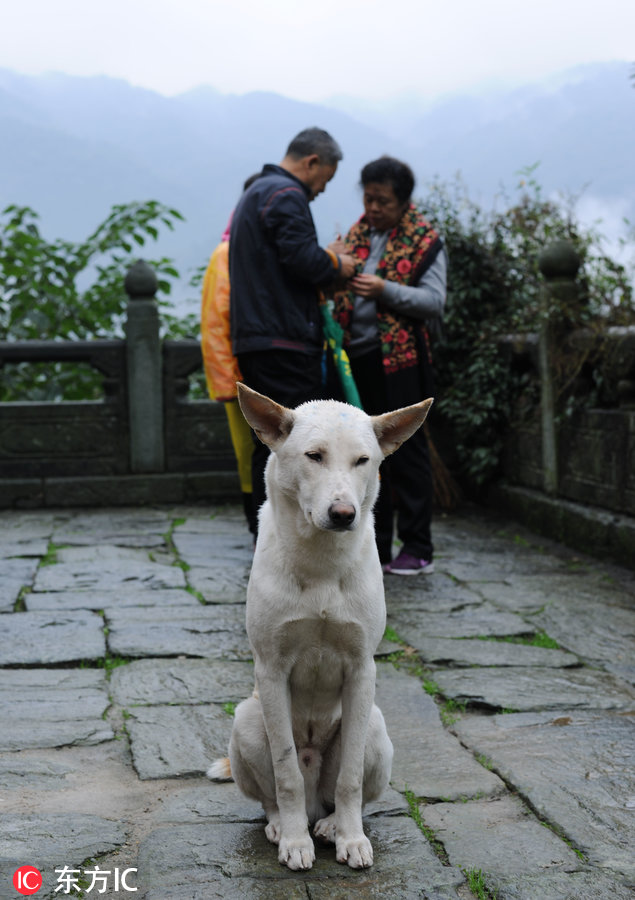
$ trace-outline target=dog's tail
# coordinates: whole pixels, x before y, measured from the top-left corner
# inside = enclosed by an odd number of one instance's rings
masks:
[[[229,758],[225,757],[214,761],[207,771],[207,777],[215,781],[228,781],[233,780]]]

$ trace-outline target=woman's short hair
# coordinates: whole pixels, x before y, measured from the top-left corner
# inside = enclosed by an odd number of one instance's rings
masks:
[[[360,181],[362,188],[372,183],[390,183],[397,198],[400,202],[404,203],[410,200],[415,186],[414,174],[408,165],[392,157],[385,155],[367,164],[362,168]]]

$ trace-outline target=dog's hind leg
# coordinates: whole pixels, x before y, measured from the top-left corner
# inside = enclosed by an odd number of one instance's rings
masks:
[[[276,799],[276,791],[273,767],[260,704],[257,698],[252,697],[237,705],[229,749],[232,775],[237,785],[244,794],[262,804],[268,823],[265,830],[267,838],[274,843],[280,843],[280,819]]]
[[[388,785],[390,780],[393,756],[393,746],[388,735],[383,715],[378,707],[374,705],[371,712],[365,750],[363,789],[363,805],[379,798]]]

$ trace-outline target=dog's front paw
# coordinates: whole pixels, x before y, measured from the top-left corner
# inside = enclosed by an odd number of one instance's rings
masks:
[[[292,840],[282,837],[280,837],[278,858],[280,863],[285,864],[292,870],[306,870],[311,868],[315,858],[315,851],[313,842],[307,832],[306,837],[298,839]]]
[[[373,852],[371,844],[367,837],[363,835],[352,839],[336,838],[336,858],[339,863],[347,863],[353,869],[370,867],[373,863]]]

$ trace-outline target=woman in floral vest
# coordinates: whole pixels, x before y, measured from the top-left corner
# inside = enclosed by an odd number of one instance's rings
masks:
[[[344,343],[364,408],[371,416],[414,403],[434,395],[429,344],[428,327],[439,324],[445,302],[447,259],[441,238],[411,202],[415,181],[410,166],[387,155],[367,164],[361,171],[364,213],[345,238],[345,248],[358,262],[356,273],[348,283],[349,290],[335,294],[335,317],[345,332]],[[432,479],[427,442],[423,428],[382,465],[380,495],[375,509],[377,544],[385,573],[409,575],[433,572],[433,546],[431,537]],[[392,560],[393,499],[398,509],[397,528],[402,547],[397,557]]]

